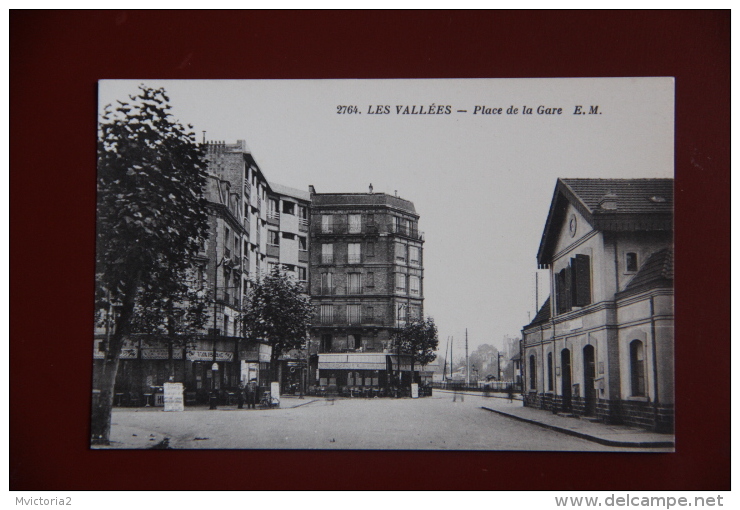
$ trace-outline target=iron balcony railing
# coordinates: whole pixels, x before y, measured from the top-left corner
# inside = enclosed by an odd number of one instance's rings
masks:
[[[321,263],[324,264],[331,264],[335,261],[334,260],[333,254],[323,254],[322,252],[321,259]]]
[[[403,225],[392,222],[384,223],[365,223],[358,225],[354,224],[340,223],[318,224],[312,226],[311,230],[314,235],[361,235],[392,234],[401,235],[416,240],[423,240],[425,235],[414,226]]]
[[[348,254],[347,261],[348,264],[360,264],[362,260],[361,259],[361,254]]]

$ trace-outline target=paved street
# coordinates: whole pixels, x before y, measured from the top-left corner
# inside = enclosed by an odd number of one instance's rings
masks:
[[[267,410],[238,410],[232,407],[209,410],[205,408],[188,408],[183,412],[163,412],[161,408],[114,408],[111,438],[113,448],[148,448],[166,441],[170,448],[199,449],[221,449],[226,448],[249,449],[357,449],[470,450],[631,451],[635,449],[609,447],[519,421],[484,410],[481,406],[504,409],[509,406],[521,406],[521,402],[509,403],[507,399],[468,395],[454,402],[452,393],[436,391],[434,397],[415,399],[340,399],[333,401],[308,397],[304,400],[285,398],[281,409]]]

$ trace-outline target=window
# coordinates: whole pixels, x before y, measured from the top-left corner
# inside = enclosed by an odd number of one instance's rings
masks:
[[[367,225],[374,225],[375,223],[374,218],[374,214],[368,214],[367,217]]]
[[[555,275],[556,310],[559,315],[569,311],[575,306],[585,306],[591,304],[590,261],[590,256],[580,254],[570,259],[570,265],[563,269]]]
[[[361,262],[361,243],[348,243],[348,264],[357,264]]]
[[[241,242],[237,235],[234,238],[234,251],[233,255],[237,260],[239,256],[239,250]]]
[[[375,255],[375,243],[370,242],[368,243],[367,244],[367,256],[370,257],[374,257]]]
[[[398,303],[396,306],[396,318],[398,326],[404,326],[406,322],[407,318],[407,314],[408,308],[405,303]]]
[[[529,360],[529,389],[536,389],[536,361],[534,355],[530,355]]]
[[[409,305],[408,312],[408,318],[413,321],[415,320],[419,320],[422,318],[421,307],[417,305]]]
[[[230,231],[228,227],[226,227],[224,233],[224,247],[227,247],[227,249],[230,245]]]
[[[553,391],[553,356],[551,352],[549,352],[547,357],[548,383],[548,391]]]
[[[333,294],[332,279],[332,273],[321,273],[321,290],[322,294]]]
[[[407,256],[406,250],[407,248],[405,244],[401,243],[396,243],[395,246],[395,257],[397,262],[406,262]]]
[[[401,273],[397,273],[396,276],[396,291],[401,293],[405,293],[406,291],[406,275]]]
[[[282,211],[284,214],[295,215],[295,203],[286,201],[283,201],[283,206]]]
[[[349,229],[349,233],[361,233],[361,215],[357,214],[349,214],[348,217]]]
[[[225,314],[223,318],[224,330],[224,336],[232,336],[230,335],[229,334],[229,330],[230,324],[229,317]]]
[[[330,334],[323,334],[322,336],[321,334],[320,347],[320,351],[323,352],[327,352],[331,351],[332,347],[332,335]]]
[[[307,220],[307,208],[304,206],[298,206],[298,213],[299,219],[306,220]]]
[[[347,314],[348,324],[359,324],[361,319],[361,309],[360,305],[347,305]]]
[[[627,272],[636,272],[638,269],[638,263],[637,254],[633,252],[626,253],[626,258],[625,263]]]
[[[279,207],[277,199],[270,198],[268,201],[268,208],[267,215],[268,219],[279,220]]]
[[[420,294],[420,278],[417,276],[411,276],[409,277],[410,289],[410,294],[415,296],[419,296]]]
[[[322,264],[329,264],[333,263],[333,244],[322,244]]]
[[[374,307],[370,306],[367,306],[365,314],[366,322],[371,323],[373,322],[374,318]]]
[[[369,287],[374,287],[374,273],[372,272],[370,272],[366,274],[366,285]]]
[[[273,245],[279,245],[279,232],[270,230],[268,232],[268,244]]]
[[[298,275],[298,279],[301,281],[306,281],[307,279],[307,269],[304,267],[300,267],[300,265],[297,269]]]
[[[348,277],[347,294],[357,294],[361,293],[361,273],[348,273]]]
[[[329,324],[333,323],[333,305],[321,305],[320,309],[321,319],[321,324]]]
[[[630,363],[632,396],[645,396],[644,348],[642,342],[639,340],[635,340],[630,343]]]
[[[409,260],[411,264],[419,265],[420,261],[420,251],[419,247],[415,246],[409,246]]]
[[[295,234],[286,232],[283,232],[282,234],[282,238],[285,239],[291,240],[295,240]]]
[[[362,342],[361,335],[357,334],[352,334],[348,335],[348,349],[352,350],[353,349],[358,349],[362,346]]]
[[[298,236],[299,250],[306,251],[307,249],[307,238],[304,236]]]
[[[331,233],[333,229],[331,228],[333,227],[332,216],[330,215],[322,215],[322,233]]]

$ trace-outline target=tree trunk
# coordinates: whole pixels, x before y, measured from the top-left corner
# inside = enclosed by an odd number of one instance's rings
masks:
[[[93,403],[91,415],[91,444],[102,445],[110,444],[111,413],[113,405],[115,384],[121,350],[123,345],[125,336],[128,332],[133,313],[138,281],[138,277],[127,286],[123,299],[123,305],[121,313],[116,320],[115,332],[111,336],[110,343],[107,347],[104,362],[99,399]]]

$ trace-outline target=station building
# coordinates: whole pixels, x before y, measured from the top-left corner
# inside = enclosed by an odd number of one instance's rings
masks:
[[[550,269],[550,295],[532,322],[523,328],[524,402],[526,406],[576,414],[607,422],[634,425],[661,431],[672,431],[674,419],[673,179],[558,179],[550,207],[537,257],[539,269]]]

